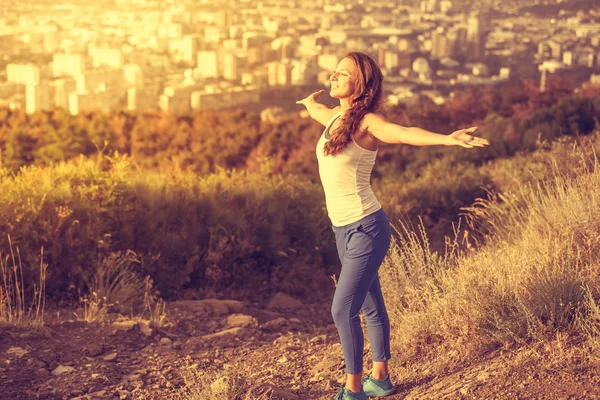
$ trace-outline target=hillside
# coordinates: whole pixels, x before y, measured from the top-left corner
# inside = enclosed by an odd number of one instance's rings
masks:
[[[271,119],[246,111],[181,114],[89,113],[71,116],[59,109],[30,115],[0,108],[0,242],[0,355],[0,393],[11,398],[232,399],[328,399],[334,395],[345,368],[330,310],[339,264],[314,158],[314,146],[321,127],[297,114],[281,114]],[[371,183],[395,229],[392,247],[379,273],[392,326],[392,377],[398,388],[393,398],[529,398],[560,399],[600,397],[600,263],[600,187],[598,114],[600,93],[596,87],[569,88],[567,82],[549,78],[547,92],[539,92],[532,81],[516,82],[498,91],[490,88],[466,91],[440,107],[427,100],[382,110],[391,121],[441,132],[474,124],[492,144],[486,149],[381,147]]]

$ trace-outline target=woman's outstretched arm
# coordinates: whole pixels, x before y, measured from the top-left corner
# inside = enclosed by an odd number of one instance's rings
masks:
[[[336,113],[340,110],[341,106],[334,107],[332,110],[324,105],[317,102],[318,97],[324,93],[324,90],[320,90],[311,94],[305,98],[296,102],[296,104],[303,104],[306,108],[311,118],[315,119],[318,122],[325,126],[326,126],[333,116]]]
[[[374,113],[369,113],[364,118],[364,126],[368,131],[372,135],[381,141],[386,143],[399,144],[407,144],[417,146],[423,146],[444,145],[449,146],[458,145],[466,148],[483,147],[489,144],[488,140],[470,135],[478,129],[476,127],[458,130],[448,135],[435,133],[416,127],[406,127],[389,122],[383,117]]]

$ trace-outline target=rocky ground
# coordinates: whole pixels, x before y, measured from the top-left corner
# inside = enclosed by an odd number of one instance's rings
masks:
[[[70,313],[64,311],[48,320],[43,329],[0,327],[0,399],[188,399],[210,400],[209,386],[214,394],[232,382],[224,377],[238,376],[238,399],[262,398],[308,400],[332,399],[344,378],[344,362],[327,301],[321,300],[301,306],[299,301],[279,292],[266,303],[225,300],[188,300],[169,303],[167,309],[169,324],[159,330],[144,322],[112,315],[103,323],[90,323],[78,320]],[[555,341],[546,350],[525,348],[516,351],[492,353],[474,363],[441,374],[426,365],[397,366],[391,361],[393,381],[397,384],[397,393],[388,399],[600,399],[600,361],[589,357],[584,344]],[[195,370],[200,378],[190,383],[189,376]],[[366,367],[370,356],[367,343],[365,355]]]

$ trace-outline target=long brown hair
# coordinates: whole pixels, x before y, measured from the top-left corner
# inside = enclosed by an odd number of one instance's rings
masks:
[[[348,144],[352,139],[352,134],[360,129],[360,124],[363,118],[367,113],[376,111],[380,104],[382,95],[382,88],[383,76],[381,71],[373,59],[366,54],[359,52],[350,52],[344,57],[351,59],[357,68],[358,74],[355,90],[350,99],[350,108],[341,119],[339,127],[334,130],[331,134],[331,139],[325,143],[324,154],[334,156],[340,153]]]

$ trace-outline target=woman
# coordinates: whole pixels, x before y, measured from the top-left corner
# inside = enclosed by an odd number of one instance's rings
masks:
[[[367,396],[380,397],[392,394],[395,389],[389,378],[388,361],[390,357],[390,325],[381,291],[378,270],[389,247],[391,234],[390,225],[385,213],[370,187],[370,177],[380,143],[400,143],[418,146],[443,145],[469,148],[482,147],[490,143],[486,140],[471,135],[478,127],[458,130],[449,135],[438,134],[414,127],[405,127],[391,123],[375,112],[381,100],[383,76],[378,66],[368,55],[352,51],[340,61],[330,78],[331,84],[330,95],[340,100],[340,105],[332,109],[317,103],[317,99],[325,90],[320,90],[297,102],[304,105],[312,118],[326,127],[316,147],[320,176],[324,189],[328,214],[331,220],[342,268],[333,299],[332,314],[341,342],[346,365],[347,379],[334,400],[365,400]],[[361,309],[366,319],[373,360],[372,374],[361,382],[363,367],[362,362],[364,339],[359,316]]]

